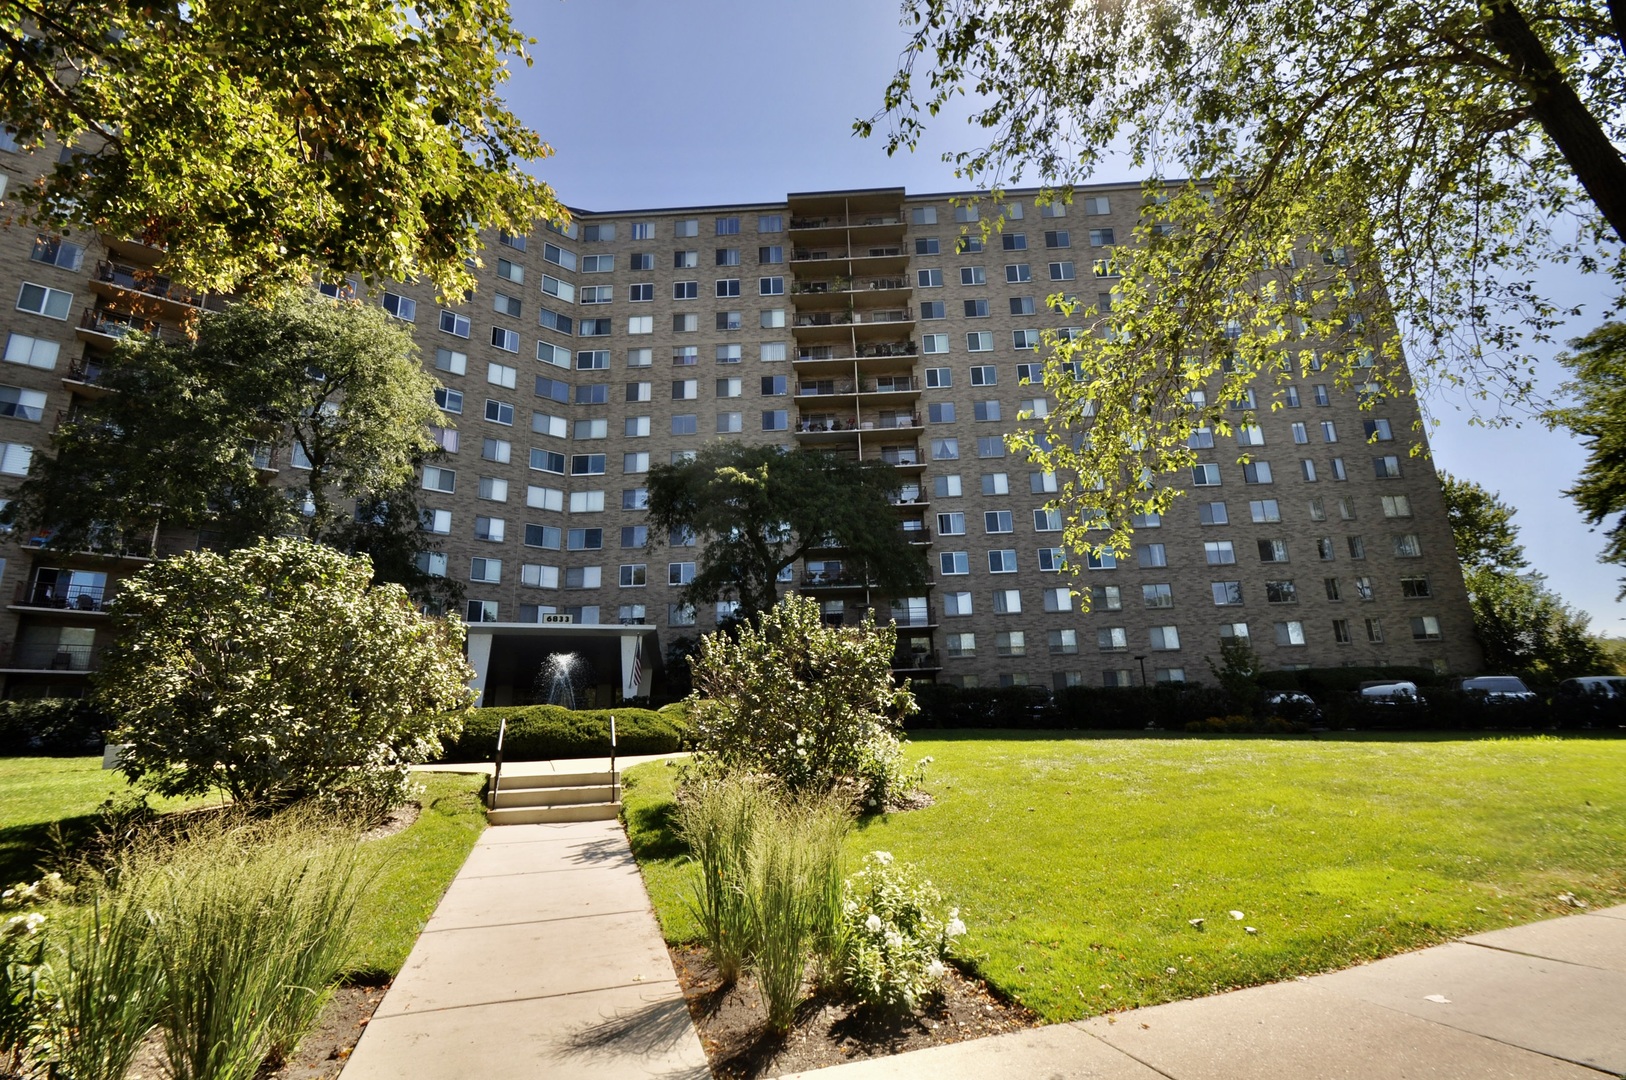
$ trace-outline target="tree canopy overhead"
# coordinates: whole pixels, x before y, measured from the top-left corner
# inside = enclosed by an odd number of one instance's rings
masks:
[[[6,512],[12,521],[49,536],[49,545],[70,550],[96,546],[105,529],[142,530],[161,520],[166,526],[200,529],[230,549],[291,532],[348,549],[373,552],[390,579],[421,590],[426,583],[408,571],[426,536],[416,527],[415,467],[438,449],[429,425],[445,422],[434,402],[435,381],[422,371],[410,333],[378,308],[297,289],[201,316],[195,339],[131,334],[119,343],[96,382],[106,393],[86,403],[52,435],[51,453],[39,455]],[[360,518],[350,512],[353,499],[364,504]]]
[[[1499,407],[1530,395],[1532,350],[1563,313],[1533,285],[1545,259],[1575,259],[1626,278],[1620,239],[1626,235],[1626,16],[1605,0],[1512,0],[1331,4],[1314,0],[1253,0],[1225,6],[1190,0],[908,0],[904,10],[912,38],[879,114],[856,125],[861,134],[885,128],[888,151],[914,147],[931,119],[966,93],[979,145],[947,156],[963,178],[996,191],[1031,176],[1062,202],[1116,149],[1152,176],[1134,233],[1105,257],[1073,317],[1089,331],[1072,341],[1049,340],[1047,387],[1060,404],[1037,428],[1038,459],[1071,481],[1057,497],[1075,523],[1104,514],[1121,549],[1134,513],[1164,509],[1194,457],[1185,442],[1199,426],[1223,431],[1238,419],[1229,402],[1268,409],[1307,374],[1368,393],[1409,394],[1400,345],[1422,377],[1462,387]],[[1075,527],[1073,547],[1093,544]]]
[[[481,226],[528,233],[534,220],[564,215],[551,189],[521,170],[552,151],[510,112],[497,93],[512,60],[528,62],[528,39],[513,29],[505,0],[220,0],[131,4],[103,0],[0,0],[0,119],[26,148],[50,137],[78,149],[22,197],[30,219],[44,227],[83,229],[167,246],[166,271],[200,289],[231,291],[270,279],[359,273],[370,280],[432,279],[447,295],[461,294],[475,283],[463,261],[476,253]]]
[[[1614,518],[1605,531],[1607,542],[1600,560],[1626,567],[1626,518],[1615,516],[1626,512],[1626,324],[1609,323],[1569,343],[1573,352],[1557,357],[1573,376],[1559,390],[1569,403],[1549,411],[1546,418],[1555,427],[1564,427],[1583,441],[1589,455],[1575,486],[1564,492],[1576,501],[1591,526],[1597,527]],[[1619,595],[1626,596],[1626,580]]]
[[[908,543],[891,500],[901,489],[896,469],[880,461],[860,461],[834,454],[716,441],[687,461],[652,469],[649,478],[649,526],[657,543],[667,535],[686,535],[703,543],[693,580],[684,587],[685,601],[695,604],[736,597],[742,617],[771,609],[777,603],[779,573],[812,551],[828,549],[858,581],[874,582],[880,592],[897,595],[922,586],[926,578],[924,556]]]

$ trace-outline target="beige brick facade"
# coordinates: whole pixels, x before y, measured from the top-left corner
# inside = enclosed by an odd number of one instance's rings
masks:
[[[1137,531],[1137,543],[1162,547],[1074,577],[1047,569],[1061,534],[1044,529],[1042,484],[1000,439],[1039,388],[1019,385],[1018,365],[1038,362],[1019,337],[1060,321],[1044,307],[1048,294],[1106,292],[1091,265],[1134,227],[1138,187],[1105,186],[1084,191],[1058,216],[1043,216],[1030,191],[1009,194],[1019,214],[980,251],[956,251],[962,228],[949,195],[911,196],[899,189],[804,195],[753,205],[579,214],[568,235],[543,227],[516,242],[492,236],[473,298],[442,309],[429,286],[401,286],[373,296],[413,323],[423,360],[447,386],[448,456],[425,481],[425,504],[442,513],[445,572],[466,583],[470,619],[531,624],[552,613],[601,624],[643,622],[657,629],[661,645],[715,626],[716,610],[683,617],[675,584],[696,552],[645,535],[638,503],[648,467],[717,438],[823,447],[896,461],[906,490],[899,523],[930,557],[932,583],[922,599],[881,598],[840,582],[837,552],[797,568],[794,583],[825,601],[832,620],[871,605],[899,620],[902,664],[918,676],[978,684],[1091,685],[1140,676],[1205,680],[1224,625],[1244,624],[1268,666],[1403,663],[1475,671],[1480,657],[1432,465],[1406,453],[1418,412],[1409,398],[1363,413],[1353,396],[1301,382],[1299,407],[1261,413],[1254,459],[1271,465],[1271,483],[1246,483],[1234,437],[1216,437],[1217,487],[1195,487],[1157,527]],[[0,392],[17,399],[0,418],[7,446],[44,448],[57,417],[94,392],[94,361],[125,312],[171,324],[188,314],[182,297],[161,299],[112,266],[151,257],[132,246],[87,243],[79,266],[37,260],[35,232],[0,231],[0,339],[7,342]],[[105,641],[103,605],[139,558],[49,554],[16,535],[3,551],[8,693],[73,692]],[[1117,609],[1102,596],[1089,614],[1064,598],[1068,585],[1118,589]],[[26,156],[0,151],[0,169],[15,186],[37,166]],[[1364,422],[1386,419],[1395,441],[1368,445]],[[1241,604],[1216,606],[1215,582],[1239,582]],[[1204,524],[1200,504],[1220,502],[1227,524]],[[1282,542],[1286,562],[1261,562],[1261,543]],[[197,537],[164,536],[158,553],[190,547]],[[9,449],[1,467],[15,475],[28,453]],[[1400,475],[1379,478],[1373,459],[1394,458]],[[1211,565],[1226,541],[1236,561]],[[493,686],[487,701],[508,700],[514,691]]]

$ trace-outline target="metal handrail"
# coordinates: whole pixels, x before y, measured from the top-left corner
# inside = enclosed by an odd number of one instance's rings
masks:
[[[494,758],[494,772],[489,801],[489,807],[495,810],[496,806],[503,759],[503,744],[505,735],[507,718],[505,717],[500,721],[499,731]]]

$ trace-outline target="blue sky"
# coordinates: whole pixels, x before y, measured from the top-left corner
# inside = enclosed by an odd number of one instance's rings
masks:
[[[520,30],[537,39],[532,68],[517,70],[506,94],[515,111],[554,147],[557,154],[534,168],[567,203],[595,210],[778,200],[791,191],[903,185],[913,193],[962,189],[939,154],[972,142],[978,131],[942,118],[919,152],[888,158],[879,140],[852,136],[852,121],[875,111],[906,39],[890,0],[569,0],[513,0],[513,16]],[[1586,457],[1575,440],[1528,422],[1517,428],[1474,428],[1468,411],[1445,397],[1423,401],[1436,426],[1429,435],[1437,466],[1490,487],[1519,510],[1516,520],[1532,562],[1567,601],[1592,615],[1595,630],[1626,637],[1626,605],[1614,601],[1620,572],[1595,560],[1602,544],[1561,490],[1573,482]],[[1598,319],[1605,297],[1597,283],[1555,266],[1548,288],[1585,306],[1583,318],[1559,339],[1585,333]],[[1562,371],[1549,363],[1544,373],[1544,389],[1556,386]],[[1125,168],[1100,173],[1101,180],[1139,179]]]

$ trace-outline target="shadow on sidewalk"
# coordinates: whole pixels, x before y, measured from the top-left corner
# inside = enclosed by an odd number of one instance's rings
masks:
[[[677,1046],[683,1039],[696,1037],[687,1004],[680,999],[655,1002],[629,1012],[622,1013],[571,1032],[561,1041],[564,1051],[590,1059],[597,1058],[622,1060],[657,1057]],[[710,1080],[710,1067],[701,1066],[693,1069],[681,1069],[659,1074],[672,1080]]]

